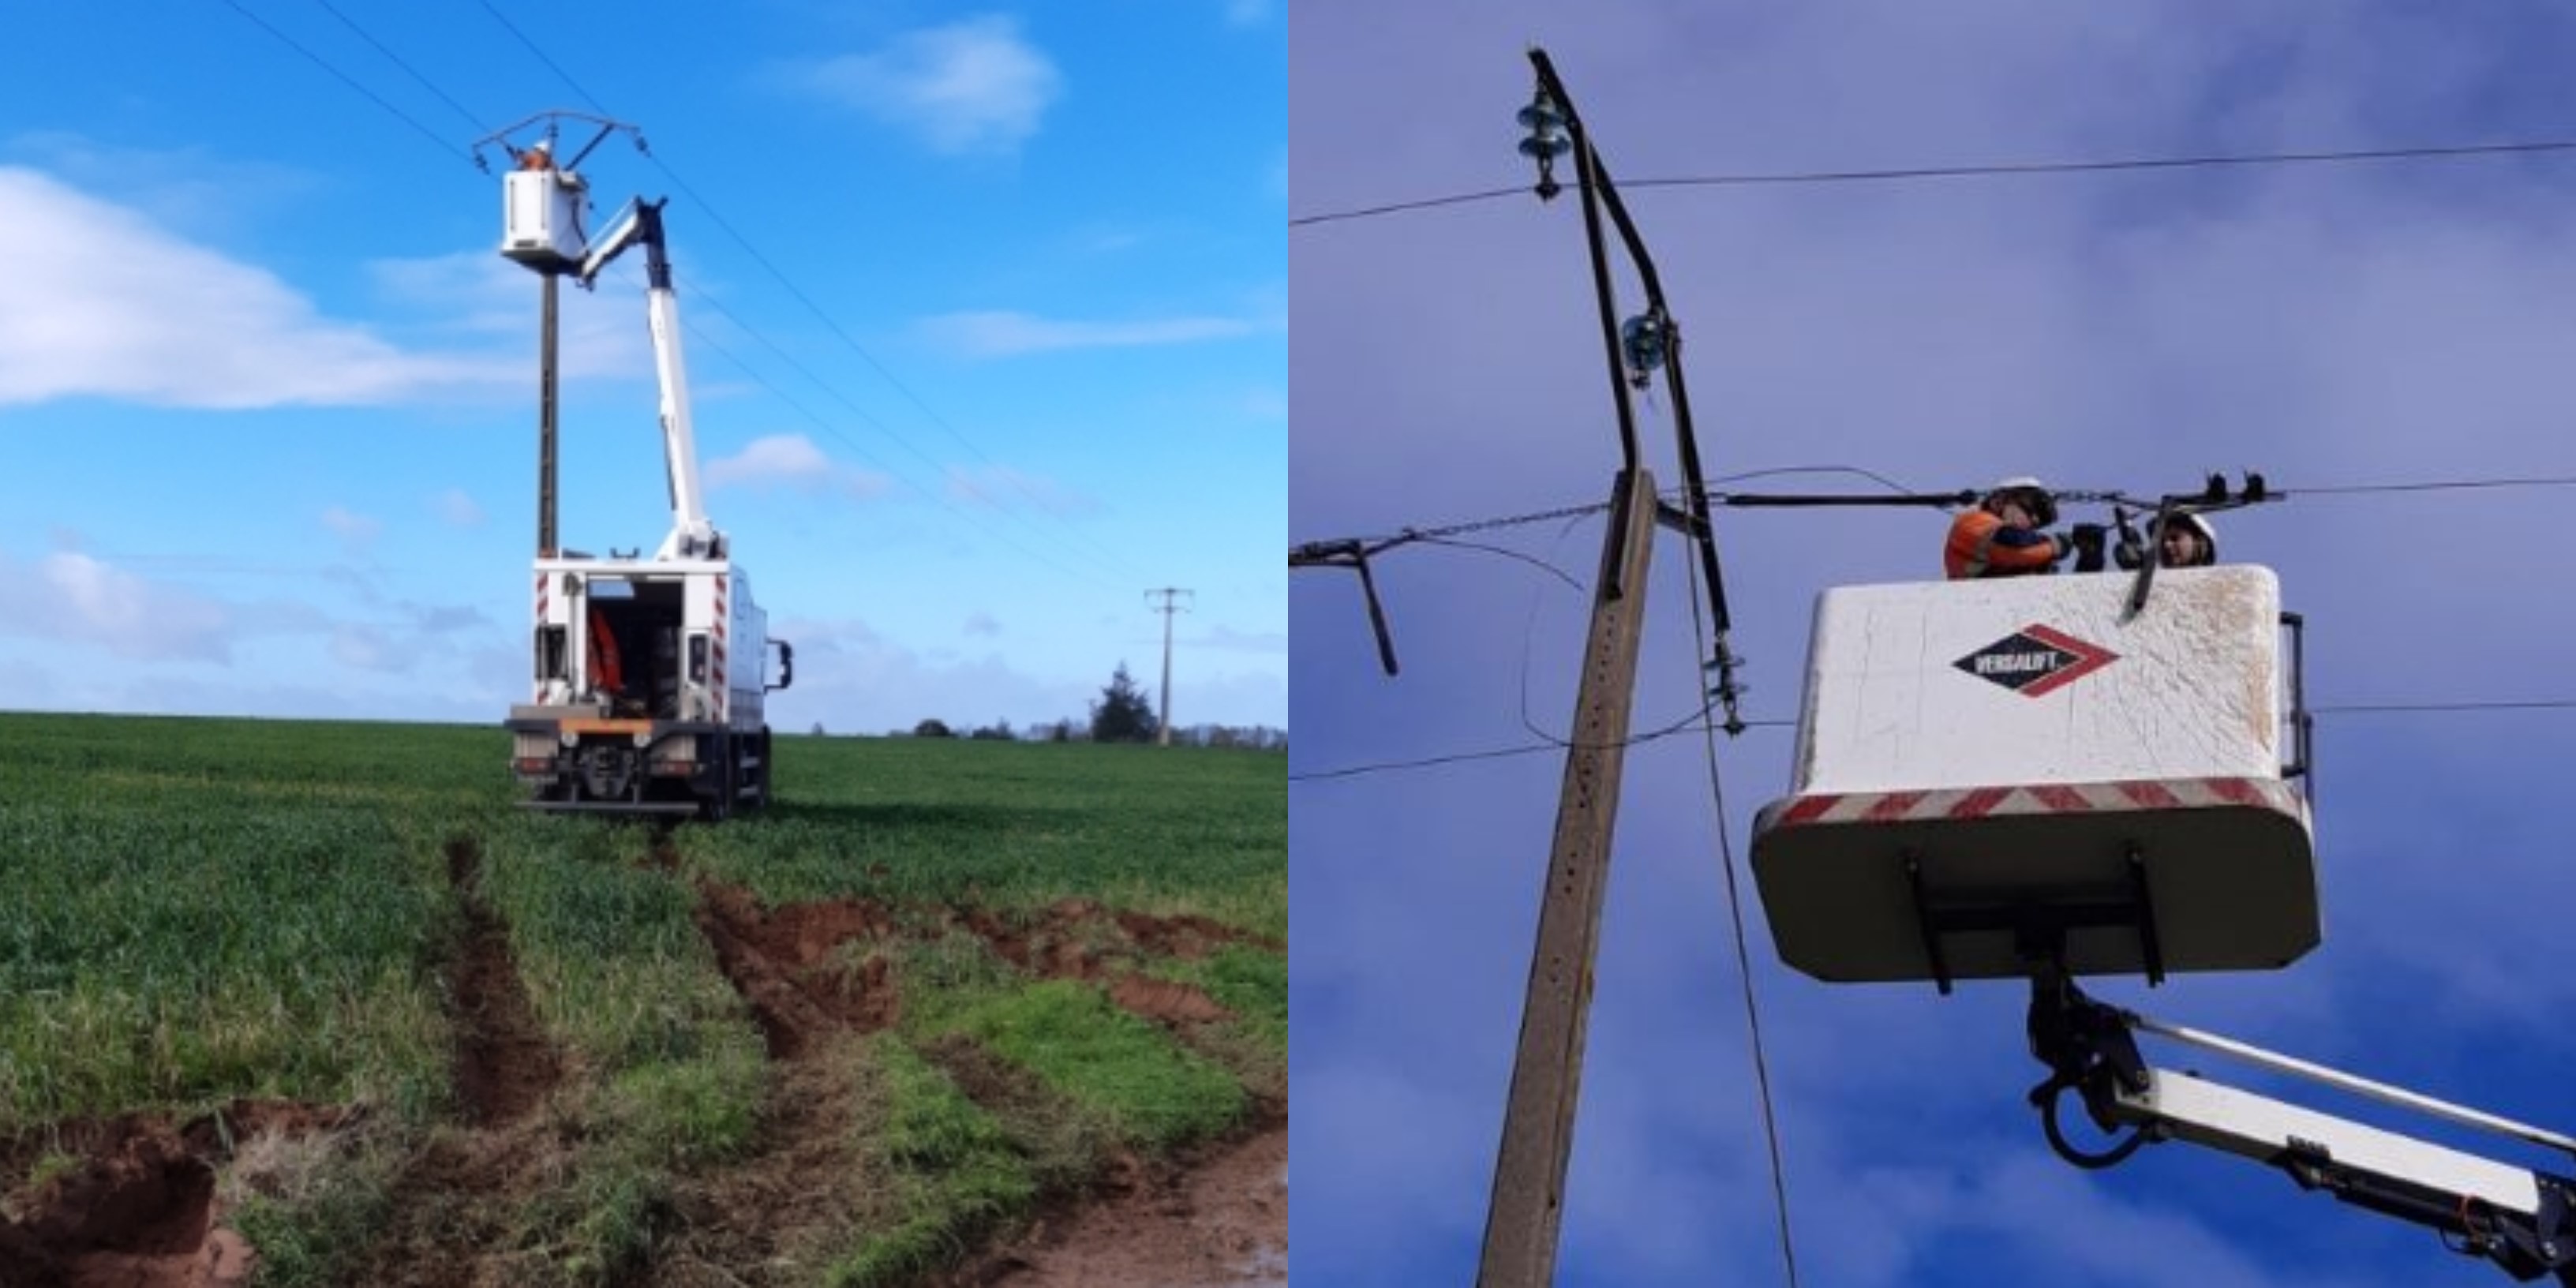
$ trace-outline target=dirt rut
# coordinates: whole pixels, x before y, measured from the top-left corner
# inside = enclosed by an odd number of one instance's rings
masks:
[[[506,928],[475,889],[481,855],[474,841],[459,839],[447,844],[448,871],[464,909],[465,933],[449,972],[452,1015],[459,1039],[453,1062],[453,1081],[468,1122],[479,1127],[496,1127],[515,1122],[540,1105],[561,1078],[560,1061],[539,1026],[510,954]]]

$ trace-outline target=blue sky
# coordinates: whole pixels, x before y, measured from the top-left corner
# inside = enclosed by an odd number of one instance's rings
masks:
[[[1285,725],[1286,199],[1285,55],[1280,6],[1260,0],[1119,0],[1080,8],[776,1],[585,10],[513,0],[429,7],[216,0],[156,8],[103,39],[97,14],[43,5],[13,15],[0,71],[0,451],[0,643],[21,707],[494,722],[523,693],[534,508],[536,278],[499,258],[499,182],[466,159],[474,138],[541,109],[598,105],[643,127],[652,156],[612,139],[585,164],[603,205],[665,195],[710,507],[800,664],[772,724],[877,733],[935,715],[958,725],[1079,718],[1121,660],[1151,686],[1163,628],[1144,591],[1194,590],[1176,624],[1176,721]],[[572,548],[653,547],[668,526],[639,264],[566,301],[562,534]],[[540,45],[568,84],[491,12]]]
[[[1859,466],[1930,491],[2034,472],[2064,487],[2180,490],[2209,470],[2263,470],[2278,487],[2567,474],[2576,162],[2550,157],[1888,184],[1629,192],[1682,328],[1707,472]],[[1587,7],[1430,0],[1407,6],[1305,5],[1290,18],[1292,217],[1531,182],[1511,116],[1530,96],[1527,44],[1548,47],[1621,178],[2477,142],[2558,136],[2575,26],[2561,13],[2388,3],[2309,9],[2215,3],[1720,4],[1650,0]],[[2151,1286],[2495,1284],[2499,1271],[2244,1162],[2168,1144],[2101,1175],[2053,1159],[2030,1112],[2017,987],[1827,986],[1780,966],[1747,880],[1746,909],[1804,1284],[2071,1282]],[[1292,792],[1294,1238],[1301,1279],[1342,1284],[1465,1283],[1475,1263],[1563,761],[1553,753],[1296,783]],[[2286,972],[2101,983],[2096,992],[2155,1014],[2559,1129],[2576,1123],[2563,1078],[2576,1044],[2546,1019],[2569,997],[2560,909],[2576,891],[2553,813],[2576,742],[2567,712],[2325,716],[2317,755],[2324,946]],[[1362,536],[1601,501],[1619,459],[1577,206],[1522,197],[1291,230],[1292,540]],[[1721,869],[1720,822],[1740,866],[1753,811],[1788,790],[1790,731],[1769,727],[1720,744],[1721,807],[1696,735],[1631,751],[1607,903],[1560,1284],[1780,1283],[1773,1209]],[[2341,704],[2569,698],[2562,491],[2308,497],[2222,519],[2224,557],[2271,566],[2308,622],[2310,700]],[[1513,558],[1416,544],[1377,565],[1404,673],[1380,676],[1355,577],[1310,570],[1291,582],[1297,773],[1522,745],[1565,729],[1588,596]],[[1795,717],[1812,598],[1826,586],[1937,577],[1943,517],[1916,511],[1721,512],[1718,523],[1752,717]],[[1684,546],[1666,536],[1655,558],[1635,726],[1665,726],[1697,706]],[[1588,580],[1602,539],[1598,516],[1476,534]],[[1677,481],[1659,393],[1644,424],[1651,468]],[[1861,492],[1865,481],[1827,473],[1763,486]]]

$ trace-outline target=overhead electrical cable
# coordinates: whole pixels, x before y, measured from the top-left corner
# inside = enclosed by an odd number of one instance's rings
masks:
[[[2445,491],[2576,487],[2576,476],[2535,475],[2470,479],[2313,486],[2273,487],[2272,494],[2283,501],[2308,496],[2339,496],[2420,493]],[[1607,502],[1594,502],[1532,512],[1477,519],[1430,527],[1405,527],[1390,535],[1362,538],[1368,543],[1390,547],[1410,542],[1531,524],[1608,510]],[[1909,506],[1950,499],[1980,490],[1975,488],[1929,493],[1912,492],[1873,472],[1850,466],[1799,466],[1753,472],[1710,481],[1725,482],[1783,473],[1844,472],[1860,474],[1895,490],[1887,497],[1874,499],[1884,504]],[[1859,505],[1874,498],[1781,498],[1711,489],[1708,495],[1719,504],[1810,500]],[[2058,489],[2059,496],[2112,494],[2078,489]]]
[[[2308,713],[2323,716],[2399,715],[2414,714],[2463,714],[2547,710],[2576,710],[2576,698],[2515,700],[2369,703],[2365,704],[2311,704]],[[1513,757],[1562,750],[1573,744],[1552,738],[1515,746],[1402,760],[1368,763],[1290,774],[1290,781],[1321,781],[1431,768],[1463,762]],[[1626,745],[1636,745],[1707,725],[1704,720],[1628,739]],[[1747,728],[1788,728],[1796,723],[1788,719],[1746,720]]]
[[[235,0],[221,0],[225,5],[390,114],[401,120],[443,152],[473,164],[475,160],[470,153],[445,138],[373,91],[359,81],[284,33]]]
[[[798,413],[869,461],[885,466],[883,460],[870,453],[798,399],[791,396],[732,351],[684,317],[682,326],[697,342],[716,352]],[[949,512],[1020,553],[1057,572],[1099,585],[1107,585],[1091,574],[1058,561],[1037,550],[1016,541],[1000,529],[976,523],[951,500],[887,466],[887,474]],[[723,313],[750,336],[785,356],[773,342],[732,314]]]
[[[1759,1103],[1768,1149],[1779,1240],[1787,1288],[1797,1288],[1798,1272],[1783,1153],[1760,1017],[1720,765],[1717,753],[1715,724],[1702,719],[1704,754],[1716,817],[1719,865],[1723,874]],[[1695,686],[1705,685],[1696,659],[1712,655],[1703,609],[1699,569],[1694,562],[1690,566],[1694,650],[1692,681]]]
[[[327,0],[314,0],[317,4],[429,91],[448,105],[480,135],[487,128],[478,117],[419,71]]]
[[[2182,156],[2177,157],[1972,164],[1866,169],[1713,174],[1621,180],[1621,189],[1781,186],[2107,173],[2115,172],[2255,167],[2259,166],[2534,155],[2576,151],[2576,140],[2550,139],[2504,143]],[[1528,184],[1387,203],[1289,218],[1289,227],[1352,221],[1502,199],[1531,193]]]
[[[1416,759],[1368,763],[1290,774],[1289,781],[1320,781],[1367,776],[1382,773],[1431,768],[1460,763],[1562,751],[1586,745],[1551,739],[1519,745],[1470,752],[1452,753]],[[1707,723],[1703,717],[1627,739],[1620,745],[1633,747],[1688,732]],[[1747,728],[1786,728],[1795,722],[1775,719],[1745,721]]]

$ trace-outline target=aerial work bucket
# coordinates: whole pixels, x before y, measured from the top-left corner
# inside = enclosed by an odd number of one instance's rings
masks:
[[[570,172],[548,169],[514,171],[504,177],[504,212],[505,234],[501,252],[504,256],[543,273],[571,272],[581,267],[586,244],[581,228],[581,206],[586,185]]]
[[[1819,597],[1791,794],[1761,810],[1750,860],[1778,950],[1789,965],[1826,981],[2021,978],[2043,957],[2081,975],[2285,967],[2320,942],[2311,821],[2303,791],[2306,731],[2276,578],[2267,568],[2232,566],[2163,571],[2142,611],[2128,614],[2129,577],[2105,574],[1838,588]]]

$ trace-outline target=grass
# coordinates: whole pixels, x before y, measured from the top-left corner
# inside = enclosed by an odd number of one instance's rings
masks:
[[[767,904],[860,895],[900,903],[975,903],[996,907],[1032,907],[1078,896],[1159,912],[1190,910],[1280,941],[1286,929],[1286,784],[1282,757],[1250,752],[1167,752],[1139,747],[931,740],[781,739],[778,808],[720,829],[683,829],[677,847],[692,870],[749,888]]]
[[[541,1117],[522,1125],[560,1155],[537,1193],[439,1195],[506,1246],[456,1251],[531,1282],[603,1283],[641,1276],[683,1219],[677,1197],[700,1178],[761,1165],[761,1113],[781,1071],[695,922],[702,881],[740,885],[766,906],[851,896],[877,901],[903,929],[843,951],[889,954],[904,1001],[900,1030],[873,1035],[857,1065],[884,1107],[854,1147],[889,1191],[840,1234],[832,1283],[906,1283],[1025,1214],[1044,1189],[1078,1185],[1113,1145],[1153,1154],[1230,1130],[1285,1062],[1286,794],[1284,759],[1274,754],[967,741],[779,738],[779,806],[720,827],[684,826],[664,839],[645,826],[517,810],[498,728],[0,714],[0,1038],[0,1135],[139,1110],[183,1118],[238,1097],[366,1107],[368,1126],[227,1168],[234,1223],[263,1253],[263,1283],[299,1288],[364,1273],[368,1246],[405,1218],[404,1160],[459,1129],[447,971],[474,916],[498,919],[531,1010],[563,1073]],[[1118,1010],[1094,983],[1030,977],[961,926],[960,910],[1031,926],[1066,899],[1155,916],[1208,918],[1250,936],[1196,962],[1151,956],[1101,918],[1073,927],[1128,968],[1200,985],[1238,1018],[1189,1040]],[[448,849],[461,842],[476,856],[472,883],[452,883]],[[957,1058],[1000,1079],[954,1080]]]
[[[932,1033],[966,1035],[1033,1074],[1074,1103],[1103,1116],[1124,1141],[1157,1153],[1223,1132],[1241,1117],[1247,1106],[1244,1090],[1226,1071],[1170,1041],[1160,1029],[1109,1004],[1099,988],[1076,981],[1056,979],[957,1004],[926,1026]]]
[[[883,1086],[884,1118],[870,1144],[877,1161],[894,1178],[896,1217],[892,1225],[866,1234],[855,1251],[831,1266],[825,1281],[834,1288],[881,1288],[906,1282],[945,1263],[959,1245],[1020,1216],[1032,1202],[1040,1185],[1023,1152],[999,1120],[964,1095],[946,1075],[897,1037],[882,1034],[871,1043],[871,1059]]]
[[[174,787],[145,808],[77,779],[43,795],[0,789],[0,1129],[154,1104],[208,1104],[237,1095],[388,1102],[415,1118],[436,1108],[445,1078],[445,1032],[426,980],[445,898],[434,862],[375,814],[334,803],[288,812],[241,800],[218,789]]]

